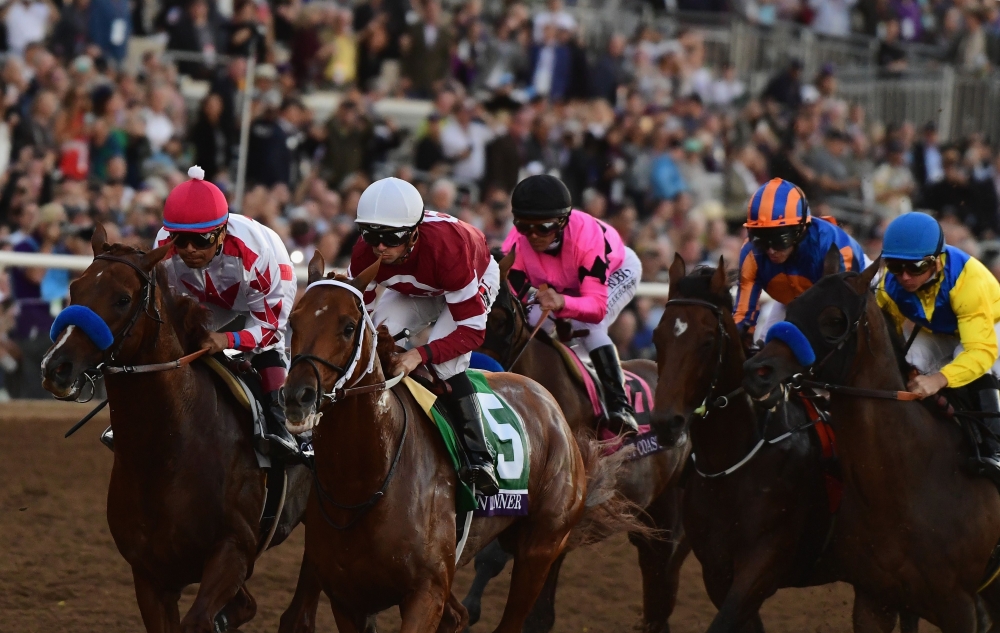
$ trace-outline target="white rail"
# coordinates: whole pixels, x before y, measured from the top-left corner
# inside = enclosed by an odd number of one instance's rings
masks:
[[[90,256],[82,256],[50,254],[25,253],[6,251],[0,251],[0,267],[31,267],[52,268],[79,271],[85,270],[94,259]],[[666,298],[668,291],[668,283],[640,282],[637,295],[653,298]],[[307,278],[307,267],[298,265],[295,270],[298,281],[303,284]]]

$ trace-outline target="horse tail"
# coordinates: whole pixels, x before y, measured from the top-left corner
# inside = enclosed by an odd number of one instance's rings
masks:
[[[567,550],[601,541],[616,533],[629,532],[653,538],[655,530],[641,521],[642,508],[622,495],[618,489],[619,483],[618,475],[625,466],[628,451],[619,451],[610,455],[603,455],[604,445],[588,431],[583,431],[576,437],[587,477],[587,493],[583,517],[570,534]]]

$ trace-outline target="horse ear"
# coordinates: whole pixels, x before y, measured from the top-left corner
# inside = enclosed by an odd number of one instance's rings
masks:
[[[720,295],[726,294],[728,291],[728,284],[724,257],[720,255],[719,264],[711,280],[710,289],[713,294]]]
[[[669,283],[672,291],[673,286],[686,274],[686,266],[682,257],[677,253],[669,269]]]
[[[825,256],[824,262],[823,277],[838,274],[840,271],[840,267],[841,255],[835,244],[831,244],[831,245]]]
[[[170,244],[166,244],[149,252],[142,256],[139,263],[140,268],[147,272],[151,271],[158,263],[164,259],[171,246]]]
[[[516,244],[514,244],[509,253],[502,258],[499,263],[500,280],[502,284],[506,281],[508,273],[515,261],[516,257]]]
[[[316,250],[308,265],[307,272],[308,270],[307,284],[310,284],[323,278],[325,270],[325,261],[319,250]]]
[[[95,226],[91,241],[93,252],[95,257],[105,252],[107,245],[107,233],[105,228],[101,222],[97,222]]]
[[[351,285],[360,291],[364,293],[375,278],[380,266],[381,258],[380,258],[350,281]]]
[[[881,257],[878,257],[864,270],[858,278],[857,284],[855,290],[860,294],[864,294],[871,286],[873,280],[878,273],[881,267]]]

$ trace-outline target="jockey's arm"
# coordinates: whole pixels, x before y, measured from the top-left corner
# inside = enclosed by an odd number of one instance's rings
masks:
[[[990,287],[990,272],[976,260],[970,259],[964,268],[950,294],[951,305],[958,321],[958,334],[964,350],[940,371],[948,380],[948,385],[953,388],[965,385],[986,374],[998,359],[998,351],[993,311],[991,299],[995,294]]]
[[[296,283],[290,265],[284,272],[271,253],[264,251],[254,263],[250,274],[250,280],[245,286],[247,294],[246,298],[249,312],[246,316],[245,328],[237,332],[226,333],[230,348],[242,351],[250,351],[272,345],[287,326],[287,319],[291,309],[291,301],[285,291],[285,285]]]
[[[737,325],[745,332],[752,333],[759,315],[759,299],[763,289],[757,279],[758,268],[754,252],[748,241],[743,247],[740,260],[739,279],[733,318]]]

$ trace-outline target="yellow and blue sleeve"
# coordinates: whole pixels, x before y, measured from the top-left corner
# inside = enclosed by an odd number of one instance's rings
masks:
[[[947,378],[949,388],[962,387],[987,373],[998,359],[998,349],[995,331],[995,320],[991,298],[995,296],[995,289],[990,288],[997,283],[988,270],[977,260],[970,258],[964,267],[952,289],[949,298],[952,309],[957,318],[959,337],[964,350],[940,371]]]

